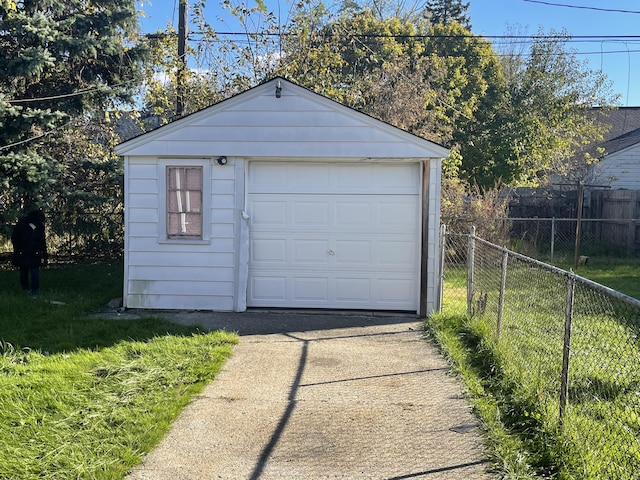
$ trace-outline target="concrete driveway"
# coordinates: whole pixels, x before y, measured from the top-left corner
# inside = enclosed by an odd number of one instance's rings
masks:
[[[240,333],[241,341],[220,374],[181,414],[166,437],[129,476],[127,480],[279,479],[488,479],[478,427],[459,382],[450,375],[447,363],[422,333],[421,324],[414,315],[367,313],[333,313],[251,311],[239,314],[193,312],[153,313],[179,323],[200,325],[209,329],[225,328]]]

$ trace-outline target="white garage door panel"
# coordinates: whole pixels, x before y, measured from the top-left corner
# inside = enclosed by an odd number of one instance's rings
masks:
[[[292,260],[294,264],[304,265],[315,264],[326,265],[330,261],[327,253],[330,249],[328,240],[302,239],[292,239],[291,241],[293,249],[293,256]]]
[[[261,201],[254,202],[251,207],[253,215],[252,225],[257,226],[262,225],[271,226],[285,226],[287,223],[287,202],[281,201],[274,201],[272,197],[264,197],[259,200]]]
[[[307,233],[314,231],[331,232],[373,233],[377,235],[383,233],[416,235],[419,230],[417,223],[419,208],[417,195],[344,195],[296,194],[250,194],[247,206],[251,216],[252,231],[266,232],[271,231],[280,233],[284,231]]]
[[[252,277],[251,282],[252,299],[260,304],[264,302],[264,306],[277,305],[287,300],[287,274],[280,276],[262,276],[256,275]]]
[[[375,260],[372,255],[372,245],[370,240],[337,240],[335,243],[336,249],[334,255],[336,264],[343,265],[347,265],[351,266],[360,264],[365,265],[372,265]]]
[[[377,215],[377,219],[381,222],[380,227],[400,229],[404,232],[409,231],[413,232],[417,231],[416,220],[418,213],[417,197],[399,198],[387,196],[386,200],[377,204],[378,210]]]
[[[301,200],[292,204],[292,220],[294,224],[298,226],[307,225],[315,225],[324,226],[328,225],[330,214],[330,203],[326,201],[315,201]]]
[[[400,310],[414,308],[416,282],[412,279],[392,277],[386,278],[372,278],[368,275],[353,276],[344,276],[327,273],[325,278],[303,275],[292,275],[287,271],[281,275],[261,274],[257,273],[251,276],[250,291],[255,292],[252,298],[256,306],[268,307],[333,308],[366,308]]]
[[[345,304],[349,304],[353,302],[356,304],[370,303],[372,300],[372,295],[371,278],[335,278],[336,294],[336,304],[340,305]]]
[[[325,305],[329,302],[329,284],[327,278],[307,277],[293,277],[293,298],[301,302],[318,302]]]
[[[252,162],[249,173],[247,210],[250,216],[250,255],[247,306],[269,307],[388,309],[392,310],[417,310],[419,284],[419,166],[411,165],[257,163]]]
[[[255,265],[260,264],[285,264],[287,261],[287,240],[280,238],[268,238],[252,242],[251,253],[252,261]]]
[[[414,298],[416,283],[413,279],[406,279],[390,278],[388,279],[381,279],[378,281],[379,297],[381,303],[390,304],[404,305],[415,302]]]
[[[248,189],[249,193],[272,193],[276,194],[291,193],[297,193],[308,194],[312,193],[381,194],[419,194],[420,185],[419,164],[328,164],[306,163],[276,162],[252,162],[249,167]]]
[[[416,242],[409,239],[403,240],[395,237],[383,238],[372,238],[368,235],[360,235],[356,238],[335,238],[337,234],[327,233],[328,239],[317,239],[313,234],[304,238],[294,238],[284,239],[273,234],[268,235],[256,233],[251,240],[250,255],[251,265],[255,271],[268,270],[286,265],[286,269],[304,271],[310,267],[349,271],[352,267],[364,272],[387,271],[398,271],[415,272],[418,258],[415,248]]]

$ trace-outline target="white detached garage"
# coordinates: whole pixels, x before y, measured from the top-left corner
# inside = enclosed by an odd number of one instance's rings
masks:
[[[119,145],[115,151],[124,158],[125,188],[125,264],[123,304],[126,308],[189,309],[244,311],[248,307],[392,310],[414,311],[424,315],[436,308],[439,276],[437,257],[441,159],[449,154],[445,148],[369,117],[279,77],[224,101]]]

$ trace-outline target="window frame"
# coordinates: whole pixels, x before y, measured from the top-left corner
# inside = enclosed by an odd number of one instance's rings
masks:
[[[211,197],[211,175],[210,161],[206,160],[188,159],[183,159],[177,158],[160,161],[158,165],[159,191],[159,206],[158,239],[159,243],[180,244],[206,244],[210,243],[210,219]],[[184,169],[193,168],[200,168],[202,173],[201,196],[201,235],[199,238],[195,236],[170,236],[168,231],[169,205],[169,187],[168,176],[171,168],[180,168]]]

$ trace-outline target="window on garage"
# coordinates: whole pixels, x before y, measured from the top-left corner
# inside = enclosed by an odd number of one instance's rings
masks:
[[[166,183],[167,189],[166,193],[167,205],[166,217],[167,235],[168,239],[190,239],[197,240],[202,239],[203,225],[203,168],[199,166],[166,166],[167,179]]]

